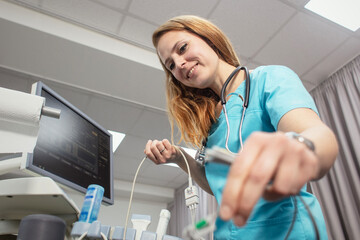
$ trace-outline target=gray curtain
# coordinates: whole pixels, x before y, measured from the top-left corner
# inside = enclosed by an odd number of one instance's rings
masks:
[[[339,143],[339,155],[334,165],[326,176],[316,182],[311,183],[312,192],[316,195],[319,200],[323,210],[327,224],[329,239],[337,240],[342,239],[352,239],[356,240],[360,239],[360,170],[359,166],[360,152],[360,55],[334,74],[327,80],[310,92],[314,99],[319,111],[321,119],[335,132]]]
[[[168,209],[171,213],[171,217],[169,222],[168,229],[169,234],[175,236],[182,237],[182,233],[183,229],[191,223],[191,216],[189,211],[185,204],[184,190],[188,187],[188,182],[181,187],[176,190],[175,193],[174,201],[168,205]],[[217,204],[215,198],[211,195],[207,193],[195,184],[198,188],[199,192],[199,203],[198,207],[196,211],[196,222],[210,214],[215,213],[217,209]],[[213,238],[212,234],[208,234],[210,235],[203,237],[207,240],[212,240]]]

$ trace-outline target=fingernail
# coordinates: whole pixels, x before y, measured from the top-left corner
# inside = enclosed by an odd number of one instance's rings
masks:
[[[223,205],[222,207],[221,205],[220,211],[220,215],[223,220],[229,220],[232,216],[232,212],[231,208],[227,205]]]
[[[243,226],[245,223],[245,219],[244,217],[240,215],[236,215],[234,218],[234,221],[235,225],[239,226]]]

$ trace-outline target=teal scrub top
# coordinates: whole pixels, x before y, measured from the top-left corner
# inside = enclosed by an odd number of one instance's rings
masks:
[[[276,132],[278,123],[282,116],[292,109],[299,108],[309,108],[318,113],[312,98],[302,84],[298,76],[290,69],[284,66],[261,66],[252,71],[250,75],[250,95],[249,104],[246,110],[241,133],[244,142],[253,131]],[[216,221],[215,239],[252,239],[256,240],[267,239],[284,239],[293,219],[295,201],[292,196],[278,201],[267,201],[262,198],[256,204],[245,226],[241,227],[235,226],[232,221],[223,222],[219,217]],[[227,101],[226,106],[231,131],[228,144],[230,150],[237,153],[240,149],[239,130],[241,116],[243,108],[243,102],[238,93],[244,98],[245,88],[245,82],[243,82]],[[217,163],[205,163],[206,176],[213,193],[219,205],[221,204],[222,193],[226,182],[229,166]],[[297,198],[297,212],[295,224],[288,239],[316,239],[315,231],[309,215],[301,201]],[[320,206],[315,196],[307,192],[305,185],[299,193],[310,208],[320,233],[320,239],[327,239],[326,227]],[[222,112],[211,128],[208,137],[207,148],[214,146],[225,147],[227,127],[224,113]]]

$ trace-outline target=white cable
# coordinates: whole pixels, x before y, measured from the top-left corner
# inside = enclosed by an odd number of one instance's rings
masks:
[[[194,205],[193,204],[190,208],[191,218],[192,220],[192,224],[195,224],[195,214],[196,214],[195,210],[196,210]]]
[[[187,160],[184,154],[180,149],[178,146],[174,146],[181,154],[186,164],[188,172],[189,180],[188,179],[189,183],[190,188],[192,185],[192,181],[190,168]]]
[[[88,232],[84,232],[80,237],[75,240],[80,240],[84,239],[84,236],[85,238]],[[108,240],[108,239],[105,235],[104,233],[100,232],[101,236],[103,239],[104,240]]]
[[[108,239],[105,235],[105,234],[101,232],[102,233],[100,233],[103,239],[104,240],[108,240]]]
[[[84,238],[87,234],[89,232],[85,232],[78,238],[77,239],[77,240],[81,240],[84,239]]]
[[[132,186],[131,192],[128,209],[127,212],[125,224],[124,228],[123,239],[126,239],[126,233],[128,221],[130,211],[131,207],[132,200],[135,184],[138,173],[143,163],[146,159],[148,157],[144,157],[140,164],[139,165],[135,174]],[[178,146],[173,146],[177,149],[178,149],[184,160],[186,164],[188,172],[189,178],[189,186],[192,187],[192,181],[190,169],[188,162],[185,156]],[[193,206],[195,211],[195,207],[197,206]],[[84,236],[81,238],[82,239]],[[85,234],[86,236],[86,233]]]
[[[131,193],[130,197],[129,204],[127,212],[125,225],[124,228],[123,239],[125,240],[128,221],[130,211],[131,207],[132,200],[135,184],[138,173],[143,163],[146,159],[148,157],[144,157],[140,164],[139,165],[135,174],[132,186]]]

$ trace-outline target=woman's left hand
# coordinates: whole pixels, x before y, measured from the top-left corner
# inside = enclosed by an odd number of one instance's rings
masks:
[[[244,145],[243,151],[237,156],[230,169],[222,198],[222,203],[220,209],[220,217],[224,220],[234,219],[234,223],[239,226],[243,226],[246,222],[253,208],[261,196],[269,200],[275,200],[292,195],[296,195],[305,184],[310,180],[314,179],[318,176],[320,169],[319,161],[314,152],[310,150],[307,146],[293,139],[288,138],[284,133],[278,132],[273,133],[255,132],[247,139]]]

